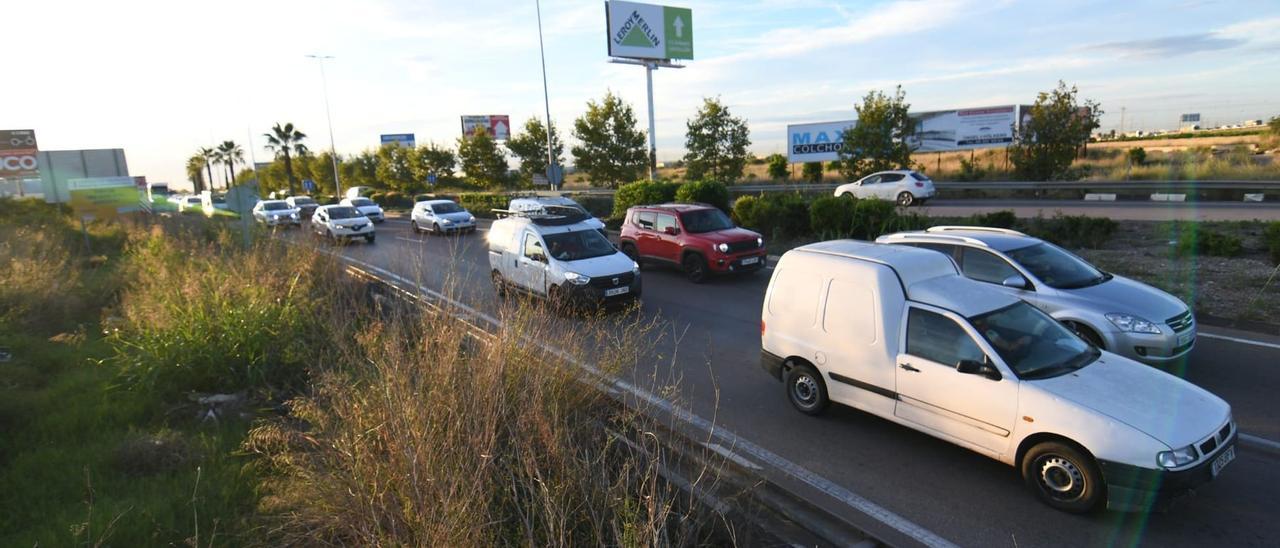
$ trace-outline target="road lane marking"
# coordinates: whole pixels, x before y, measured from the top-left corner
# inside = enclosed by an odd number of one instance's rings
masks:
[[[1280,344],[1254,340],[1221,335],[1201,331],[1197,334],[1200,337],[1228,341],[1243,344],[1269,348],[1276,349],[1280,349]]]
[[[736,434],[666,400],[620,379],[610,379],[613,385],[732,447],[772,466],[777,470],[868,516],[924,545],[941,548],[952,548],[956,545],[927,529],[803,467],[741,437]],[[321,250],[340,259],[366,268],[425,293],[496,326],[501,325],[498,319],[439,292],[410,281],[399,275],[377,266],[328,250]],[[564,351],[539,341],[531,341],[550,352],[561,357],[600,378],[604,378],[596,368],[581,362]]]

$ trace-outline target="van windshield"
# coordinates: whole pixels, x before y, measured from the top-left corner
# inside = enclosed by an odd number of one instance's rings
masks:
[[[970,318],[970,323],[987,342],[996,350],[1004,361],[1021,379],[1039,379],[1059,376],[1082,368],[1092,363],[1100,356],[1100,352],[1048,315],[1023,301],[1019,301],[1013,305]]]
[[[610,255],[617,252],[611,243],[596,230],[579,230],[581,231],[543,235],[550,256],[560,261],[574,261]]]

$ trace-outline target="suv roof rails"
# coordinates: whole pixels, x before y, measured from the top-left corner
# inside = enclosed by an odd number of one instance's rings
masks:
[[[570,215],[553,214],[514,210],[502,209],[492,209],[493,212],[498,214],[499,219],[516,217],[525,218],[540,226],[565,226],[582,222],[591,218],[589,215],[578,214]]]
[[[1010,229],[990,227],[972,226],[935,226],[927,229],[926,232],[933,233],[938,233],[952,231],[961,231],[984,232],[1016,236],[1028,236],[1021,232]]]
[[[987,247],[986,243],[974,238],[964,236],[925,232],[901,232],[880,237],[889,240],[912,241],[943,242],[962,242],[978,246]]]

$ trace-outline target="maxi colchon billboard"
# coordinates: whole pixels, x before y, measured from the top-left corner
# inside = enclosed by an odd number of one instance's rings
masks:
[[[1027,106],[1008,105],[993,107],[922,112],[909,114],[914,123],[914,133],[906,139],[914,152],[939,152],[1008,146],[1012,143],[1020,120],[1019,112],[1030,112]],[[792,163],[837,161],[842,146],[844,131],[856,124],[856,120],[788,125],[788,159]]]

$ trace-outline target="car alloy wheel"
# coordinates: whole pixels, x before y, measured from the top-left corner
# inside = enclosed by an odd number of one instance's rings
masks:
[[[909,207],[913,204],[915,200],[913,195],[909,192],[903,192],[899,194],[897,202],[899,206],[905,207]]]
[[[693,253],[686,255],[682,263],[685,273],[689,280],[696,284],[704,282],[707,276],[707,268],[705,262],[701,256]]]

